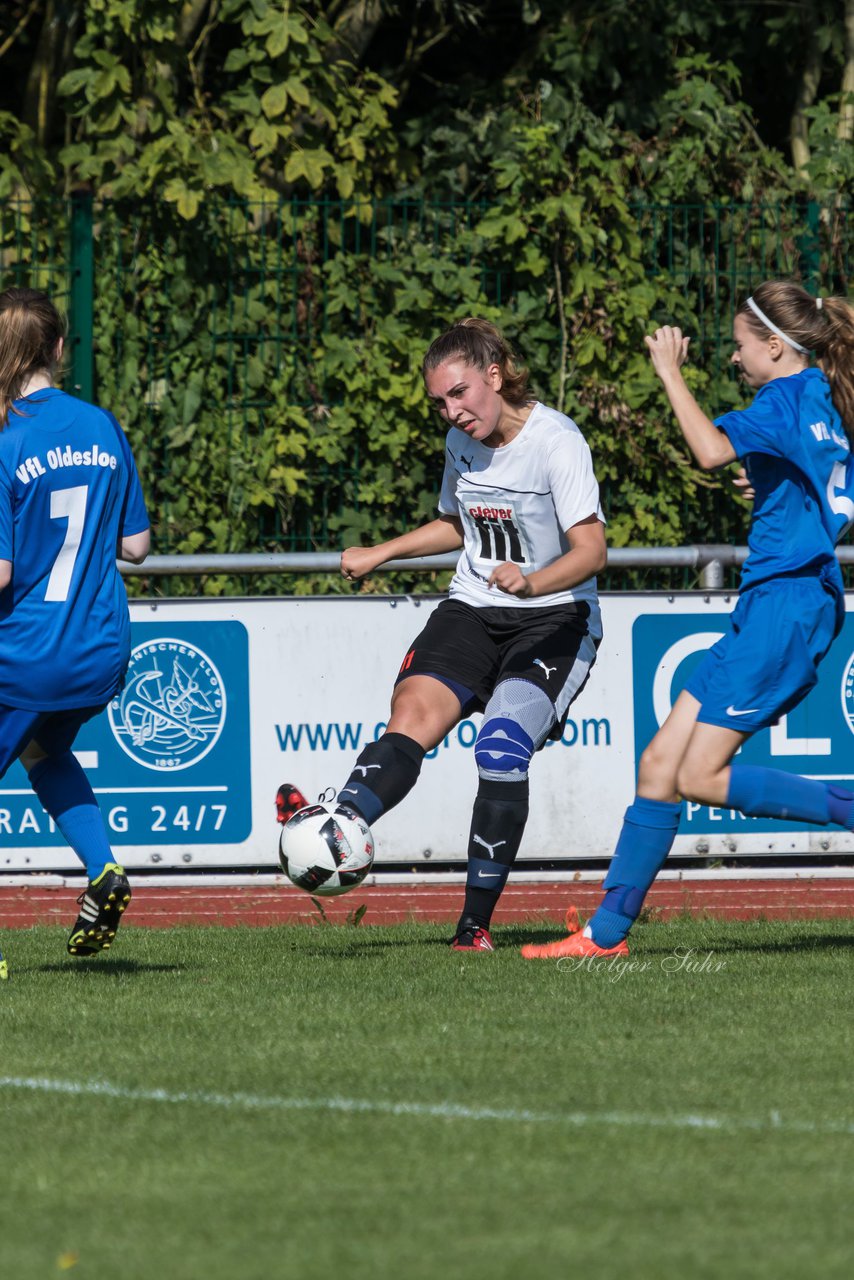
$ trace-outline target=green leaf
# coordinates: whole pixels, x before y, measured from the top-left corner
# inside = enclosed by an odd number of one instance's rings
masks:
[[[272,86],[264,92],[260,100],[260,106],[269,119],[281,115],[286,109],[288,98],[288,90],[285,83],[280,83]]]
[[[327,166],[331,163],[331,158],[324,148],[312,150],[297,150],[292,153],[285,166],[285,180],[293,183],[303,176],[308,182],[314,189],[322,184]]]
[[[308,87],[302,79],[292,76],[284,83],[288,94],[299,106],[306,107],[310,106],[311,95]]]

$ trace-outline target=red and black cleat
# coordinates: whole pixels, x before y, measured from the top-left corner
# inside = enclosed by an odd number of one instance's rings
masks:
[[[484,928],[472,925],[461,927],[451,942],[451,949],[458,951],[494,951],[494,946],[489,932]]]
[[[286,782],[280,786],[276,795],[276,806],[277,820],[278,824],[284,824],[300,809],[305,807],[309,803],[299,788]]]

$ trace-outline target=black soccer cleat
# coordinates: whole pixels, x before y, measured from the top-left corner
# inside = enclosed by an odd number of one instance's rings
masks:
[[[79,957],[87,957],[109,949],[115,936],[123,914],[132,896],[130,885],[122,867],[114,863],[108,863],[103,871],[77,899],[81,910],[66,944],[69,954]]]
[[[278,824],[284,824],[300,809],[306,807],[309,803],[299,788],[292,784],[286,783],[279,787],[276,796],[276,808],[277,820]]]

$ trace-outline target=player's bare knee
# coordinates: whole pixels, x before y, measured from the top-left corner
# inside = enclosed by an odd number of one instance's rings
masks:
[[[678,770],[676,777],[676,789],[685,800],[704,803],[708,797],[709,789],[709,780],[706,772],[691,761],[683,761]]]
[[[424,680],[414,677],[398,685],[393,695],[387,731],[402,734],[420,743],[429,750],[438,743],[459,719],[459,703],[451,691],[436,680]]]
[[[638,790],[645,795],[652,795],[660,792],[669,794],[675,790],[676,782],[676,765],[671,756],[654,738],[642,753],[639,764],[638,777]]]

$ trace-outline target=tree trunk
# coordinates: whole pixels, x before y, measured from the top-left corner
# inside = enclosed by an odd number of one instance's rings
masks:
[[[31,127],[40,146],[47,147],[49,140],[49,132],[55,104],[55,87],[58,80],[58,57],[64,33],[64,24],[59,19],[62,15],[57,14],[55,0],[47,0],[44,17],[37,41],[25,88],[21,115],[24,121]]]
[[[808,136],[808,122],[805,113],[815,100],[819,88],[822,66],[822,58],[816,35],[816,17],[814,5],[810,4],[806,14],[806,21],[809,34],[805,61],[790,122],[790,142],[793,165],[797,172],[802,174],[810,158]],[[848,5],[852,5],[852,0],[847,0]]]
[[[340,40],[338,48],[334,46],[328,56],[336,57],[345,56],[345,50],[359,65],[382,19],[382,9],[381,0],[347,0],[345,4],[332,6],[331,14],[333,27]]]
[[[850,143],[854,138],[854,0],[846,0],[845,9],[845,64],[842,82],[842,98],[837,133],[840,140]]]

